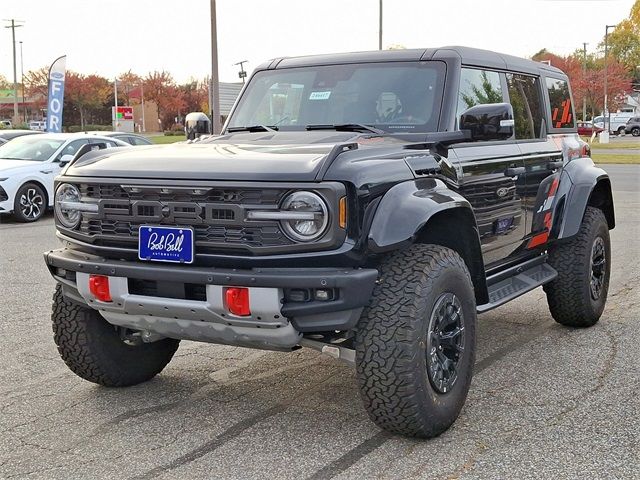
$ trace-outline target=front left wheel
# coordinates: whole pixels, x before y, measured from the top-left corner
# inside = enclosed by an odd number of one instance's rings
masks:
[[[71,302],[65,298],[58,283],[54,294],[52,317],[54,337],[60,355],[70,370],[83,379],[108,387],[121,387],[135,385],[149,380],[162,371],[172,358],[179,345],[179,340],[167,338],[150,343],[144,343],[136,340],[130,333],[108,323],[96,310]]]
[[[395,253],[380,266],[381,280],[375,288],[370,306],[366,308],[357,326],[355,339],[357,375],[362,399],[370,418],[383,429],[406,436],[428,438],[439,435],[450,427],[458,416],[465,402],[471,381],[475,355],[475,341],[476,310],[474,290],[467,267],[461,257],[451,249],[436,245],[414,245],[407,250]]]

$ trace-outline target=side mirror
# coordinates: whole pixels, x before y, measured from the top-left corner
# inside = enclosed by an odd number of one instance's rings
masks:
[[[495,103],[491,104],[483,104],[474,106],[468,109],[461,115],[459,130],[467,130],[471,132],[471,141],[480,141],[503,140],[513,137],[514,132],[514,125],[513,110],[511,105],[507,103]]]
[[[69,154],[65,154],[60,158],[59,163],[62,167],[63,166],[67,164],[73,160],[74,156],[74,155]]]

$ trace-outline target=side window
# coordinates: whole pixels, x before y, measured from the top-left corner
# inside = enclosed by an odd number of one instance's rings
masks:
[[[568,83],[566,80],[562,80],[551,78],[546,78],[546,84],[550,102],[551,110],[552,128],[574,128],[574,118],[573,111]]]
[[[73,141],[66,145],[56,158],[56,161],[58,161],[65,155],[75,155],[80,148],[82,146],[88,143],[88,139],[81,139]]]
[[[507,80],[507,85],[510,101],[514,112],[515,130],[515,139],[527,139],[540,138],[542,129],[543,119],[543,109],[540,95],[539,80],[534,77],[525,75],[508,73],[506,76]]]
[[[463,112],[469,108],[480,104],[499,103],[503,102],[503,97],[499,74],[493,71],[464,68],[461,70],[460,87],[458,96],[457,115],[458,120]]]

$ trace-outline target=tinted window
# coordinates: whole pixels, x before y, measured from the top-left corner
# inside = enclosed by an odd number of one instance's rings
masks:
[[[574,118],[573,111],[568,83],[566,80],[547,78],[546,83],[550,101],[552,124],[552,128],[574,128]]]
[[[389,62],[385,64],[355,64],[318,66],[262,71],[255,74],[242,97],[238,106],[228,125],[234,127],[257,125],[277,126],[281,130],[303,130],[306,125],[360,123],[395,132],[423,132],[436,130],[441,103],[444,75],[444,64],[440,62],[409,63]]]
[[[88,143],[88,139],[79,139],[81,140],[76,140],[68,143],[58,155],[56,158],[56,161],[60,160],[63,155],[75,155],[80,148],[82,146]]]
[[[525,139],[540,138],[543,121],[543,110],[540,95],[539,80],[534,77],[523,75],[510,73],[506,75],[510,102],[513,108],[515,124],[515,135],[516,139]]]
[[[458,98],[457,114],[458,119],[462,113],[469,108],[480,104],[499,103],[503,102],[502,90],[498,72],[464,68],[461,71],[460,86]]]

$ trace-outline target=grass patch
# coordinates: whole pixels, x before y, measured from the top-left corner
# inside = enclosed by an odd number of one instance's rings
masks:
[[[595,163],[606,164],[640,164],[640,155],[618,154],[612,154],[593,152],[592,150],[592,158]]]
[[[618,141],[611,142],[607,144],[600,144],[597,139],[592,143],[590,144],[593,150],[622,149],[636,149],[640,150],[640,141],[616,142]],[[586,137],[581,137],[584,141],[589,142],[590,138]]]
[[[185,141],[186,139],[185,135],[173,136],[166,136],[162,135],[164,136],[153,136],[148,138],[155,144],[169,144],[181,141]]]

